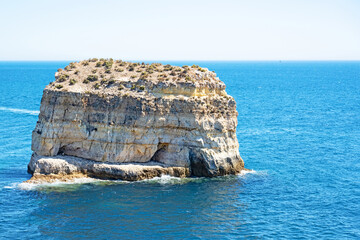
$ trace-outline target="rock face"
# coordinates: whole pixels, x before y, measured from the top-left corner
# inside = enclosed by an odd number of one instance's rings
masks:
[[[198,66],[189,66],[177,67],[168,65],[131,63],[109,59],[92,59],[87,61],[72,63],[63,70],[59,69],[55,75],[56,81],[45,88],[41,102],[39,118],[32,136],[32,145],[33,155],[28,168],[32,174],[57,174],[86,173],[96,177],[135,180],[168,174],[174,176],[204,176],[209,177],[238,173],[245,168],[239,153],[239,145],[236,137],[237,113],[235,100],[225,92],[225,84],[217,78],[216,74]]]

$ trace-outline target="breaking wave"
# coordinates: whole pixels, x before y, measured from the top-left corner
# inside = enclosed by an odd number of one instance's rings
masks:
[[[69,181],[56,181],[49,183],[30,183],[24,182],[14,185],[10,185],[19,189],[24,190],[38,190],[39,188],[58,187],[66,187],[70,185],[78,185],[92,183],[98,182],[103,180],[96,179],[92,178],[88,178],[84,177],[85,178],[76,178]]]
[[[37,116],[39,113],[39,111],[30,110],[22,109],[11,108],[5,107],[0,107],[0,111],[5,111],[14,113],[25,114]]]
[[[91,184],[104,186],[108,185],[125,184],[134,184],[139,183],[169,185],[186,184],[191,182],[194,183],[199,183],[209,181],[216,181],[230,179],[238,178],[242,178],[249,174],[262,175],[262,172],[258,172],[254,170],[244,170],[237,175],[231,175],[212,178],[200,177],[191,177],[185,178],[175,177],[168,175],[163,175],[160,177],[154,177],[154,178],[137,181],[111,180],[105,180],[86,177],[82,178],[75,178],[71,180],[65,181],[58,180],[50,183],[46,182],[42,183],[29,183],[25,182],[19,183],[13,183],[8,186],[4,186],[3,189],[17,189],[29,191],[38,190],[51,190],[60,189],[75,190],[79,187],[84,184]]]

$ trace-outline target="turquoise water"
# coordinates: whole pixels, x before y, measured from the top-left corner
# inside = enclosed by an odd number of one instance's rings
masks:
[[[105,239],[244,239],[360,239],[360,62],[195,62],[200,65],[216,71],[218,75],[227,85],[227,92],[236,99],[239,115],[237,132],[241,153],[246,167],[256,171],[245,175],[215,178],[180,179],[167,177],[134,183],[103,181],[68,184],[55,184],[38,186],[19,184],[30,177],[26,171],[31,152],[31,133],[36,123],[43,87],[53,80],[56,69],[65,66],[68,62],[0,62],[0,239],[78,239],[82,238]],[[177,65],[190,64],[194,62],[168,62]]]

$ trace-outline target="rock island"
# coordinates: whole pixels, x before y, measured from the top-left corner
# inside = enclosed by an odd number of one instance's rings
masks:
[[[27,169],[33,175],[32,180],[58,178],[70,178],[80,176],[88,176],[97,178],[118,179],[133,181],[156,177],[164,174],[179,177],[197,176],[210,177],[239,173],[244,167],[244,163],[239,153],[239,144],[236,136],[237,116],[235,99],[225,92],[225,84],[212,72],[196,65],[180,67],[155,63],[150,64],[125,62],[120,60],[94,59],[71,63],[63,69],[58,69],[55,75],[55,81],[46,86],[42,97],[39,117],[32,135],[32,157]]]

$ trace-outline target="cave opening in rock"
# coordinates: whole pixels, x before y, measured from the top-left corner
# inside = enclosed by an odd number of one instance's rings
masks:
[[[60,147],[57,154],[55,155],[64,155],[65,153],[65,146],[61,146],[63,147]]]
[[[156,152],[154,154],[150,160],[151,161],[161,162],[162,157],[163,159],[163,154],[168,151],[168,149],[169,143],[163,143],[159,142],[157,148]]]

